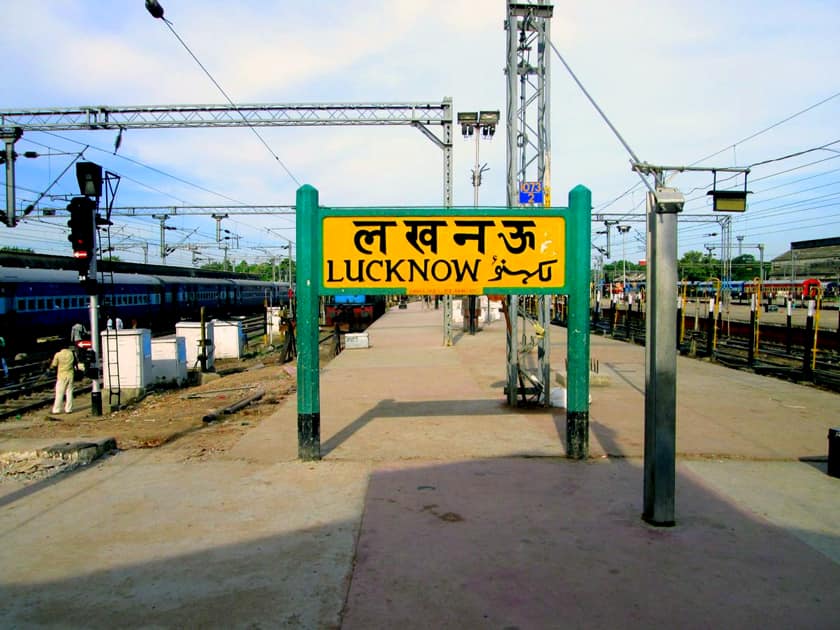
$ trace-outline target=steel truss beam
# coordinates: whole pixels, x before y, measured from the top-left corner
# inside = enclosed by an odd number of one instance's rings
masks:
[[[25,131],[51,131],[204,127],[283,126],[427,125],[452,124],[451,98],[440,103],[380,103],[271,104],[211,105],[86,106],[63,108],[24,109],[0,112],[0,127],[18,127]]]
[[[447,207],[452,206],[452,127],[453,115],[451,98],[445,98],[439,103],[419,102],[389,103],[256,104],[222,105],[85,106],[73,108],[24,109],[0,112],[0,128],[19,137],[23,131],[54,131],[171,128],[195,128],[280,126],[413,126],[443,150],[443,204]],[[14,226],[14,200],[7,201],[10,226]],[[7,186],[13,190],[13,162],[8,163],[12,175],[7,174]],[[426,127],[439,124],[442,128],[441,138]]]
[[[0,132],[19,138],[23,131],[62,131],[173,128],[324,126],[414,126],[443,151],[443,206],[450,207],[453,201],[452,154],[452,133],[453,111],[451,98],[446,97],[440,103],[422,102],[387,103],[341,103],[202,105],[98,106],[67,108],[24,109],[0,112]],[[292,210],[292,206],[263,206],[239,209],[196,206],[182,214],[211,214],[221,211],[237,214],[277,214]],[[15,227],[14,175],[13,159],[7,161],[7,204],[8,226]],[[161,211],[176,215],[175,208],[117,208],[126,216],[153,215]],[[451,346],[451,297],[445,299],[445,343]],[[435,125],[442,126],[440,137],[427,127]],[[7,156],[12,156],[12,149],[7,146]]]
[[[180,206],[134,206],[112,207],[110,217],[121,216],[131,217],[154,216],[164,213],[170,216],[211,216],[218,213],[223,213],[233,215],[295,215],[295,208],[291,205],[261,205],[257,206],[239,205],[231,206],[193,205],[182,205]],[[55,216],[60,212],[66,212],[66,208],[40,208],[40,216],[45,217]],[[39,216],[37,209],[32,215]]]

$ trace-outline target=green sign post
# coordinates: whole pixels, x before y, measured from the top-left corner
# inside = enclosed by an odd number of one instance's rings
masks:
[[[317,190],[307,184],[298,190],[296,203],[298,252],[297,271],[298,427],[298,455],[303,461],[320,459],[319,331],[319,295],[357,294],[466,295],[569,294],[567,444],[570,458],[585,458],[588,454],[589,312],[589,281],[591,192],[580,185],[570,192],[570,208],[418,208],[320,208]]]

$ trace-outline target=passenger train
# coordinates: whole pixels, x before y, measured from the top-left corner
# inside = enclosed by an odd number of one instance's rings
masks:
[[[729,288],[735,299],[748,299],[752,295],[758,293],[760,284],[760,299],[790,298],[796,300],[811,299],[823,294],[829,295],[836,291],[836,283],[830,282],[824,283],[815,278],[804,278],[796,280],[771,279],[761,282],[757,280],[745,281],[730,281]],[[684,290],[688,296],[706,296],[713,295],[722,288],[719,281],[680,283],[680,292]]]
[[[114,273],[105,275],[106,280],[99,283],[99,316],[101,329],[109,317],[120,318],[126,327],[133,326],[160,331],[172,330],[177,321],[197,320],[203,306],[206,318],[222,318],[254,312],[266,303],[276,306],[289,305],[289,284],[236,278],[181,277],[132,273]],[[5,338],[9,357],[19,351],[30,352],[39,339],[58,338],[66,344],[72,325],[78,322],[89,328],[89,299],[76,271],[57,269],[4,268],[0,269],[0,334]]]
[[[761,299],[786,297],[796,300],[810,299],[815,298],[819,295],[836,296],[838,292],[838,283],[833,281],[821,281],[815,278],[803,278],[795,280],[772,279],[761,282]],[[685,293],[689,297],[708,297],[714,295],[723,288],[719,280],[709,280],[705,281],[679,281],[679,290],[681,294]],[[758,279],[749,281],[730,281],[728,287],[734,299],[749,299],[749,296],[758,292]],[[625,294],[625,286],[620,282],[604,283],[602,290],[603,295],[615,294],[620,295]],[[645,293],[646,285],[644,280],[627,282],[626,291],[637,295]]]

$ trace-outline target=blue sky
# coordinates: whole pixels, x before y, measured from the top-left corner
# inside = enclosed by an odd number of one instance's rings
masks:
[[[719,2],[683,3],[646,0],[635,2],[556,2],[552,41],[640,158],[652,163],[682,165],[716,153],[704,166],[748,165],[840,141],[840,99],[836,68],[840,66],[840,5],[836,2]],[[294,3],[267,1],[160,0],[176,30],[235,102],[438,102],[452,96],[455,110],[505,109],[505,0],[398,1],[387,3],[355,0]],[[224,99],[163,23],[147,14],[143,0],[32,0],[3,7],[6,31],[0,45],[5,77],[0,109],[110,105],[222,103]],[[16,147],[52,155],[17,162],[20,203],[35,199],[79,152],[123,177],[116,206],[228,203],[293,204],[296,185],[248,129],[128,131],[114,156],[114,132],[27,133]],[[437,205],[441,203],[441,151],[413,128],[261,128],[260,133],[299,181],[315,185],[328,205]],[[840,235],[840,143],[802,156],[755,167],[750,178],[750,212],[734,218],[734,235],[744,235],[744,243],[765,243],[768,258],[783,253],[791,241]],[[595,209],[639,218],[644,196],[625,152],[552,54],[551,65],[552,188],[555,205],[579,182],[592,189]],[[275,233],[294,240],[292,217],[230,217],[222,225],[242,238],[230,257],[253,261],[281,243]],[[685,213],[708,215],[710,223],[686,225],[680,230],[680,250],[699,249],[720,239],[703,235],[719,231],[705,197],[712,175],[679,174],[672,181],[689,199]],[[29,219],[15,229],[0,228],[0,245],[23,246],[50,253],[69,253],[65,217]],[[150,262],[158,262],[159,223],[151,218],[118,219],[111,238],[129,248],[119,252],[122,259],[142,260],[141,243],[148,243]],[[492,141],[481,143],[481,160],[490,167],[480,192],[483,205],[504,205],[505,137],[501,127]],[[203,259],[220,259],[223,253],[212,245],[216,224],[212,218],[181,217],[170,220],[169,244],[199,243]],[[473,145],[455,132],[455,204],[471,205]],[[626,243],[627,259],[644,259],[643,224],[634,222]],[[77,191],[72,169],[49,190],[53,194],[73,194]],[[745,139],[825,99],[830,100],[749,140]],[[190,265],[191,253],[179,249],[168,262]],[[67,202],[44,199],[40,206],[63,207]],[[613,233],[613,259],[620,257],[619,238]]]

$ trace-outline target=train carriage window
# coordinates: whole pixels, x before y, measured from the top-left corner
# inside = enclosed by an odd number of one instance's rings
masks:
[[[18,312],[22,312],[27,310],[26,301],[25,299],[19,298],[18,298],[16,302],[16,309]]]
[[[45,307],[44,304],[44,298],[38,298],[37,301],[37,310],[43,311]]]
[[[48,310],[53,310],[54,306],[54,302],[53,298],[45,298],[45,308]]]

